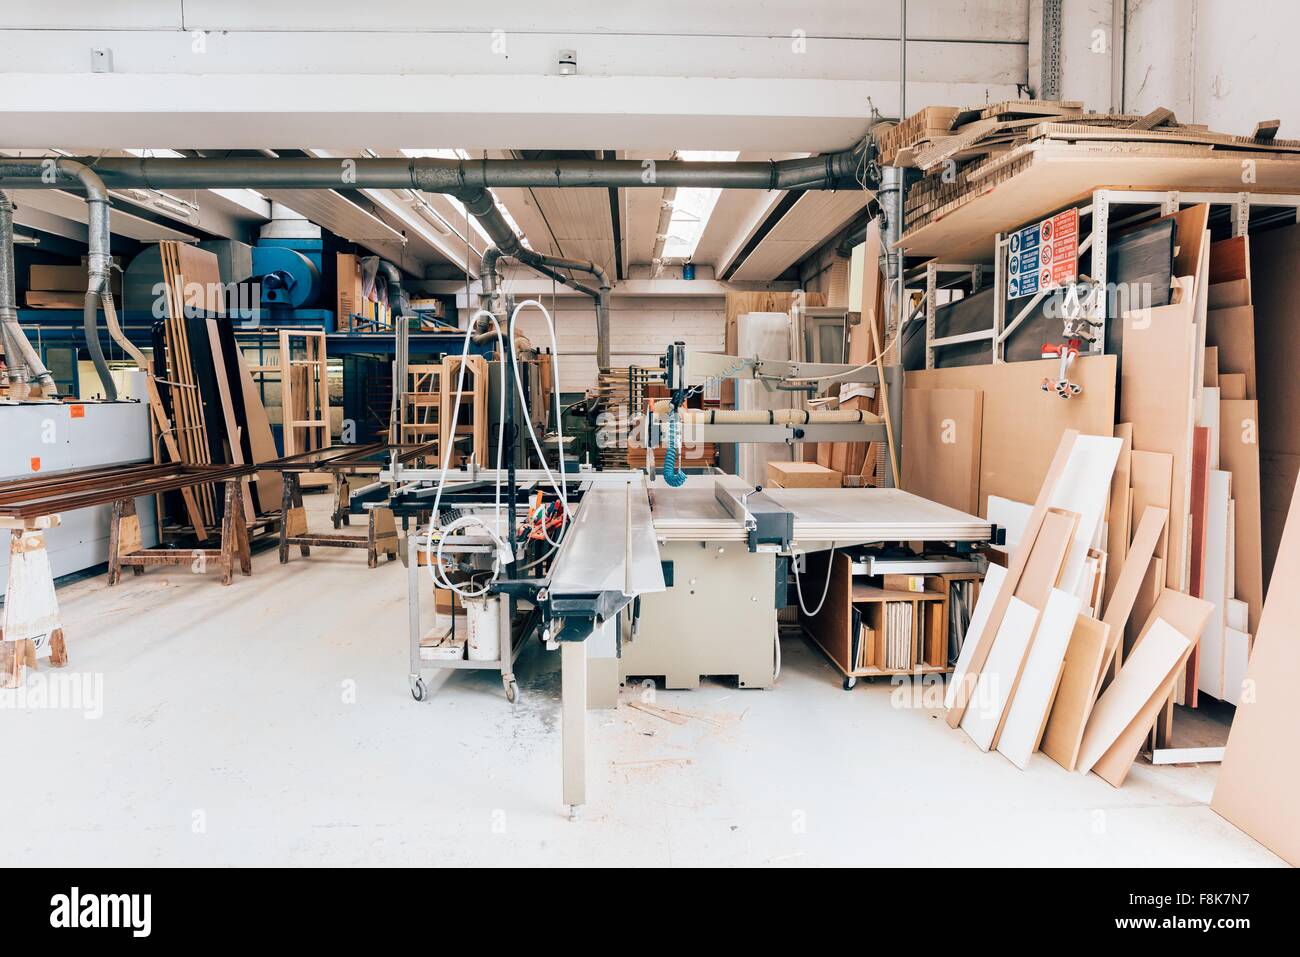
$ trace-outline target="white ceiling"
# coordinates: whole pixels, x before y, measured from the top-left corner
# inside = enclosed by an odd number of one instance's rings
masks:
[[[898,0],[664,0],[655,4],[578,0],[557,4],[502,0],[489,4],[431,4],[421,0],[372,0],[362,7],[313,0],[62,0],[58,5],[0,4],[0,148],[148,147],[187,149],[303,149],[313,155],[397,155],[397,150],[461,148],[497,158],[535,150],[617,150],[619,156],[667,158],[673,150],[740,150],[742,159],[776,159],[847,147],[863,136],[873,106],[887,117],[898,111]],[[908,111],[928,103],[972,103],[1015,96],[1027,73],[1029,0],[908,0]],[[724,190],[701,237],[694,261],[740,280],[770,281],[842,229],[867,202],[863,194],[809,194],[772,224],[782,193]],[[663,190],[647,187],[617,193],[619,248],[607,189],[496,191],[534,250],[598,262],[611,275],[626,275],[651,259]],[[266,194],[420,275],[426,267],[452,264],[476,274],[483,237],[465,229],[447,197],[429,197],[425,208],[400,191],[366,191],[358,204],[338,194]],[[260,212],[210,193],[196,196],[208,231],[223,235]],[[559,50],[576,49],[579,76],[557,76]],[[91,73],[91,47],[111,50],[112,72]],[[155,222],[131,223],[123,208],[124,230],[166,229]],[[763,241],[743,256],[752,237],[763,229]]]

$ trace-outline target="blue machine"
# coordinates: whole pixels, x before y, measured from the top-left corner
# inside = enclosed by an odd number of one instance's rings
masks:
[[[330,332],[334,327],[332,311],[311,308],[319,298],[321,290],[321,266],[323,242],[313,239],[262,239],[252,250],[252,279],[260,285],[260,304],[263,311],[263,320],[275,324],[321,324]]]

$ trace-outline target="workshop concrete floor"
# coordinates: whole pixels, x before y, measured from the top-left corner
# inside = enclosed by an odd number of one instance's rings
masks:
[[[295,550],[290,565],[279,566],[274,549],[256,554],[254,574],[224,589],[213,576],[157,568],[108,590],[102,576],[59,589],[72,667],[29,677],[28,695],[59,690],[58,681],[86,681],[90,708],[15,707],[12,691],[0,706],[7,769],[0,797],[0,865],[875,865],[1279,865],[1281,861],[1207,808],[1218,767],[1156,768],[1140,763],[1118,791],[1094,776],[1070,775],[1039,754],[1024,773],[997,754],[983,754],[933,708],[902,706],[890,685],[862,683],[848,694],[821,655],[797,637],[784,640],[784,671],[772,691],[739,691],[723,679],[691,692],[657,692],[656,702],[694,716],[679,726],[625,705],[643,692],[627,690],[619,710],[589,713],[589,802],[573,823],[560,805],[559,654],[529,647],[519,660],[520,701],[509,706],[495,674],[462,672],[435,681],[432,700],[417,704],[408,693],[405,570],[396,562],[368,571],[362,552],[317,549],[305,560]],[[324,524],[318,495],[310,499],[316,528]]]

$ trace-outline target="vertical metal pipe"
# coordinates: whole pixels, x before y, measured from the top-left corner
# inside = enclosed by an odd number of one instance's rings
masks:
[[[907,14],[907,0],[900,0],[900,95],[899,122],[901,123],[907,116],[906,106],[907,36],[906,18]]]
[[[5,347],[6,363],[10,377],[21,382],[35,380],[47,397],[58,393],[55,382],[19,325],[17,315],[16,270],[14,260],[13,216],[16,209],[7,195],[0,191],[0,331]]]

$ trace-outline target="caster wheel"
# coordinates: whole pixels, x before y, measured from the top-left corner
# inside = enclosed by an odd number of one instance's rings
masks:
[[[428,695],[428,690],[427,686],[422,678],[416,678],[411,683],[411,694],[414,700],[418,702],[424,701]]]
[[[513,679],[505,683],[505,694],[506,698],[509,703],[515,703],[518,697],[518,687],[517,682]]]
[[[843,681],[842,686],[845,691],[849,691],[853,689],[857,682],[857,677],[846,677]]]

